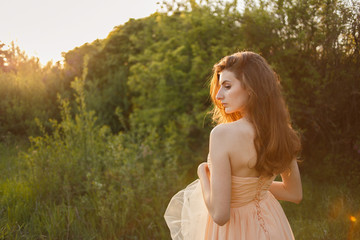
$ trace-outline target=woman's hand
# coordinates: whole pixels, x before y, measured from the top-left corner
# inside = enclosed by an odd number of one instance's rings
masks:
[[[201,178],[201,176],[206,175],[209,180],[210,178],[210,173],[209,164],[206,162],[201,163],[198,167],[197,172],[199,178]]]
[[[269,191],[274,195],[276,199],[281,200],[293,202],[297,204],[301,202],[302,198],[302,186],[300,174],[298,166],[296,159],[293,159],[288,170],[281,174],[282,180],[283,181],[277,182],[279,181],[274,181],[271,185]]]

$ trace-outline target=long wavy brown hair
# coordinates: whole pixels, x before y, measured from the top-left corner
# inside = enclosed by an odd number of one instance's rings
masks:
[[[289,113],[282,95],[280,81],[276,73],[270,67],[264,58],[255,53],[246,51],[247,52],[238,52],[232,55],[224,57],[217,63],[213,66],[213,74],[210,85],[210,93],[214,106],[212,113],[214,122],[218,124],[235,121],[243,117],[240,112],[227,114],[220,101],[215,98],[220,88],[219,81],[219,74],[224,70],[231,71],[242,84],[242,85],[249,93],[249,98],[245,107],[246,117],[254,126],[256,134],[254,139],[254,143],[257,154],[257,162],[254,168],[262,175],[271,175],[281,173],[287,169],[292,159],[296,158],[300,151],[301,147],[301,143],[298,133],[292,128]]]

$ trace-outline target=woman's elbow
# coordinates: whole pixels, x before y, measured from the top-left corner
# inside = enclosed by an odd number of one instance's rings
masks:
[[[293,200],[294,203],[298,204],[302,201],[303,195],[302,197],[302,193],[300,194],[298,194]]]
[[[230,218],[230,214],[225,214],[217,215],[215,214],[213,218],[213,220],[217,225],[222,226],[226,224],[229,220]]]

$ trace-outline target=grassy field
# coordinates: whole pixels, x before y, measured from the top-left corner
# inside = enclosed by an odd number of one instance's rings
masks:
[[[353,218],[360,219],[360,197],[358,189],[350,189],[340,182],[336,184],[331,185],[324,183],[315,182],[309,177],[303,175],[303,201],[298,205],[286,202],[281,203],[292,227],[296,239],[319,239],[323,240],[328,239],[360,239],[360,232],[359,223]]]
[[[47,202],[37,203],[35,192],[25,179],[28,169],[24,163],[22,151],[27,151],[28,145],[24,142],[19,143],[0,144],[0,234],[0,239],[160,239],[168,239],[166,236],[167,230],[164,222],[156,223],[163,234],[156,238],[152,231],[151,224],[127,237],[127,233],[114,229],[114,234],[102,235],[103,229],[88,229],[81,224],[84,213],[80,203],[67,204],[63,202]],[[360,198],[359,189],[350,189],[343,179],[331,185],[325,182],[315,182],[309,177],[305,175],[303,179],[303,186],[304,194],[303,201],[298,205],[285,202],[281,203],[292,227],[296,239],[302,240],[321,239],[337,240],[346,239],[360,239]],[[150,212],[137,222],[128,222],[124,218],[121,226],[125,227],[135,224],[141,225],[142,222],[161,221],[163,212]],[[85,217],[87,221],[95,223],[90,226],[102,226],[94,222],[105,221],[104,215],[89,214]],[[160,206],[151,206],[155,209],[164,209],[168,201],[168,196],[159,196],[158,200],[152,203]],[[98,211],[116,215],[116,209],[112,209],[113,204],[106,205],[102,203]],[[136,200],[142,202],[150,200],[140,198]],[[95,201],[100,201],[100,198],[89,198]],[[85,198],[83,205],[89,206]],[[36,210],[39,206],[43,207],[41,211]],[[119,222],[122,218],[117,218]]]

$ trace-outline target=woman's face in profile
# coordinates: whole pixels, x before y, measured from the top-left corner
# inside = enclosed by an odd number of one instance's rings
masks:
[[[219,80],[220,88],[216,96],[217,100],[221,101],[226,113],[228,114],[236,112],[240,112],[244,111],[244,107],[248,101],[249,95],[242,85],[242,83],[238,80],[233,72],[227,70],[223,70],[220,74]]]

